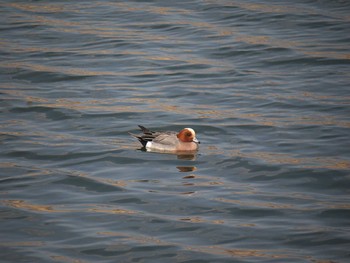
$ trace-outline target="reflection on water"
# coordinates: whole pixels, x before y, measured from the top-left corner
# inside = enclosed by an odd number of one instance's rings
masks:
[[[198,169],[194,166],[177,166],[176,168],[181,172],[190,172],[195,171]]]

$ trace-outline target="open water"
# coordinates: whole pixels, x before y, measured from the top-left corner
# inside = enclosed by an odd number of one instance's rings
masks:
[[[0,0],[0,75],[1,108],[0,131],[0,262],[60,262],[75,263],[98,262],[302,262],[315,263],[350,262],[350,2],[346,0],[249,1],[245,0],[125,1],[10,1]],[[140,144],[129,136],[128,132],[136,132],[138,124],[157,130],[179,130],[184,127],[194,128],[201,143],[199,152],[191,157],[140,151]]]

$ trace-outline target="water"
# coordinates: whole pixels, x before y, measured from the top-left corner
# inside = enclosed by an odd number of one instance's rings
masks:
[[[313,262],[348,262],[350,258],[349,210],[350,164],[350,92],[350,2],[344,1],[188,1],[1,1],[1,80],[0,159],[1,171],[0,262]],[[138,123],[155,130],[179,130],[184,127],[194,128],[201,143],[199,152],[194,157],[142,152],[138,143],[127,132],[137,132]]]

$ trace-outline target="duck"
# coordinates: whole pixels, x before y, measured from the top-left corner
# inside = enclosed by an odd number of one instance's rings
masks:
[[[191,128],[183,128],[180,132],[170,131],[152,131],[141,125],[137,125],[141,130],[143,134],[137,135],[130,133],[129,134],[138,140],[147,151],[170,152],[174,153],[187,152],[193,152],[197,151],[199,147],[200,141],[197,140],[195,131]]]

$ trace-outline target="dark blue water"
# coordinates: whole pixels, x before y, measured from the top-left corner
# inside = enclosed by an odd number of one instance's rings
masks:
[[[1,189],[0,214],[0,262],[6,262],[276,262],[305,262],[316,263],[349,262],[350,255],[350,1],[194,1],[0,1],[0,73],[0,185]],[[157,130],[177,130],[192,126],[201,142],[199,153],[191,156],[152,153],[140,151],[140,144],[129,136],[128,132],[136,133],[138,124]]]

